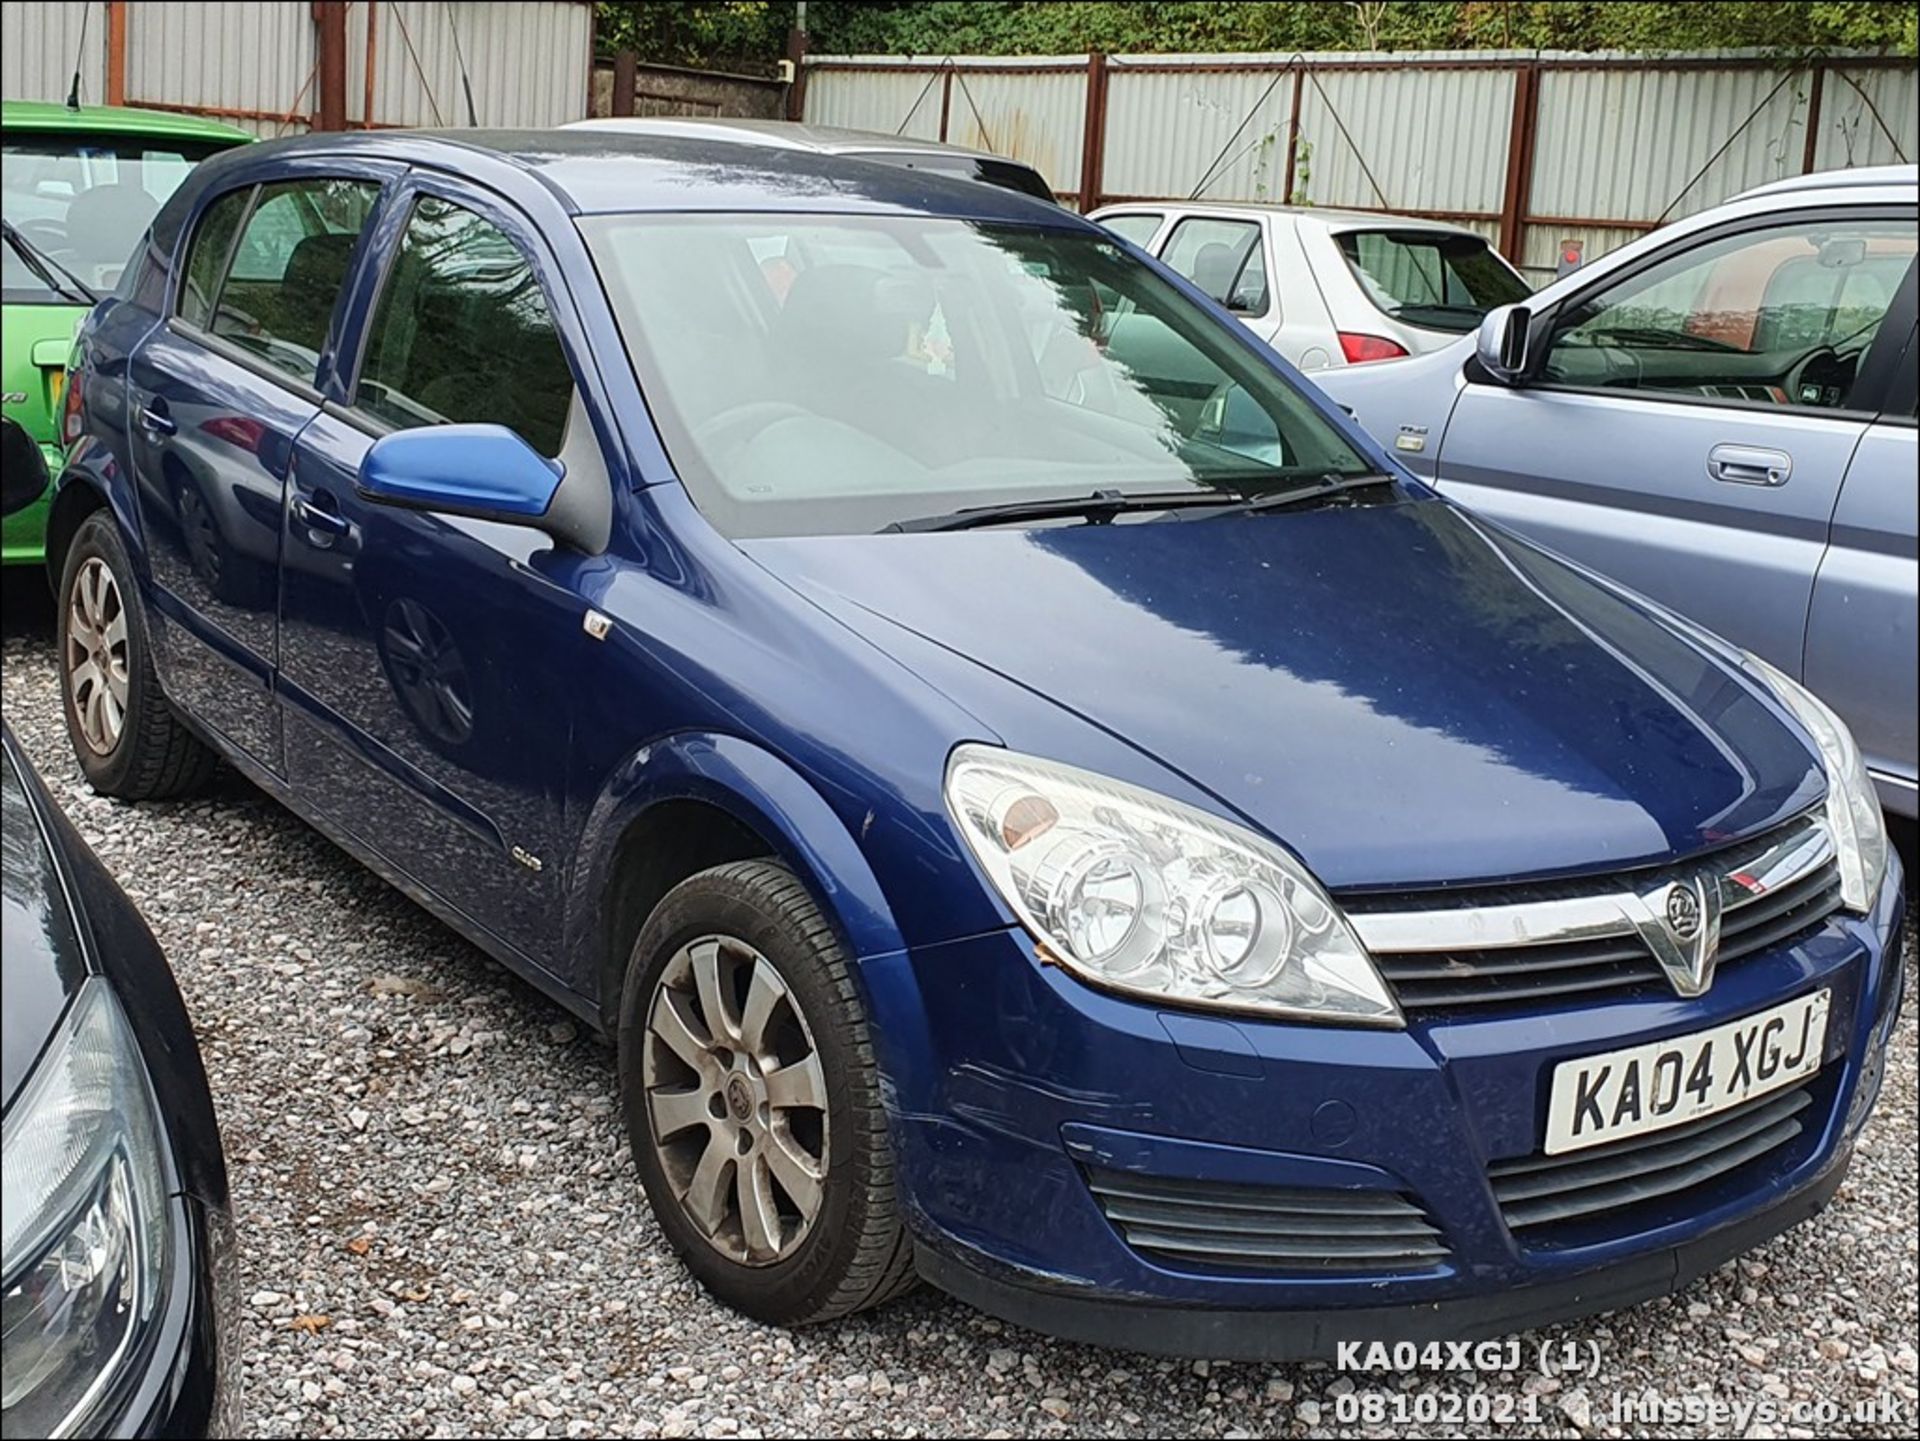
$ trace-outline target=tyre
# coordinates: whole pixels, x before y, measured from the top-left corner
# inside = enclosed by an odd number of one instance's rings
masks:
[[[653,1210],[671,1246],[706,1288],[724,1303],[763,1322],[790,1325],[829,1320],[881,1303],[913,1285],[912,1253],[897,1203],[895,1174],[870,1031],[845,950],[802,884],[785,866],[765,860],[731,863],[700,872],[671,890],[641,929],[623,986],[618,1029],[620,1089],[632,1153]]]
[[[77,758],[91,786],[100,793],[127,800],[161,799],[186,794],[205,784],[217,763],[213,752],[187,730],[161,692],[153,669],[150,636],[130,561],[107,511],[100,509],[83,520],[65,557],[58,599],[57,635],[66,726]]]

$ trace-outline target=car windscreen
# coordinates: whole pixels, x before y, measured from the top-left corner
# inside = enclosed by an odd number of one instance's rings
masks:
[[[1365,475],[1372,466],[1247,340],[1101,234],[940,218],[856,216],[647,214],[592,217],[581,222],[674,465],[698,504],[723,532],[737,537],[864,532],[964,507],[1083,498],[1093,495],[1252,495],[1329,475]]]
[[[873,152],[847,152],[849,158],[878,162],[981,182],[1055,203],[1056,197],[1044,178],[1034,168],[1018,162],[954,152],[877,151]]]
[[[1334,237],[1367,298],[1382,312],[1399,321],[1424,328],[1463,333],[1475,328],[1489,309],[1525,299],[1530,292],[1526,283],[1477,236],[1418,230],[1347,231]]]
[[[12,232],[0,250],[4,272],[0,282],[6,304],[72,303],[76,296],[61,292],[63,282],[74,278],[97,293],[113,289],[154,215],[200,161],[225,146],[166,138],[8,131],[0,164],[0,208]]]

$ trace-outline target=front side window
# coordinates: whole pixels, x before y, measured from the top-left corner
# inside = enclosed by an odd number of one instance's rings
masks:
[[[1266,265],[1260,227],[1255,222],[1209,218],[1191,218],[1180,222],[1174,229],[1161,255],[1164,262],[1230,311],[1251,316],[1263,316],[1267,309]]]
[[[73,303],[79,296],[62,292],[73,278],[97,293],[112,290],[157,211],[201,160],[225,147],[220,144],[86,134],[33,134],[8,131],[0,171],[0,207],[10,231],[3,254],[5,303]]]
[[[1624,388],[1692,397],[1818,409],[1846,409],[1859,368],[1916,253],[1916,237],[1911,221],[1819,219],[1727,235],[1667,258],[1569,308],[1555,323],[1543,379],[1584,388]]]
[[[1530,288],[1480,237],[1433,231],[1387,230],[1344,232],[1334,239],[1369,301],[1390,318],[1418,327],[1461,333],[1474,329],[1489,309],[1526,299]]]
[[[1164,217],[1156,213],[1135,213],[1111,216],[1101,219],[1097,222],[1136,246],[1146,246],[1157,232]]]
[[[357,393],[357,407],[396,428],[460,422],[490,422],[508,426],[545,456],[559,452],[573,392],[572,376],[547,302],[528,260],[504,232],[473,210],[429,196],[416,203],[369,332]]]
[[[1254,494],[1326,475],[1364,475],[1368,462],[1246,343],[1110,239],[1098,235],[925,217],[658,215],[593,217],[580,222],[678,472],[717,527],[735,537],[864,532],[973,506],[1083,498],[1095,494]]]
[[[313,178],[260,186],[214,296],[209,331],[288,375],[311,385],[359,233],[377,201],[380,186],[371,182],[333,178]],[[193,271],[199,243],[198,233],[182,302],[183,319],[193,296]],[[214,218],[211,213],[200,229],[205,230]]]

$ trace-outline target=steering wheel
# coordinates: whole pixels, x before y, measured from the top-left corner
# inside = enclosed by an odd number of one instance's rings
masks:
[[[58,221],[42,218],[14,222],[14,229],[38,250],[55,253],[69,248],[66,226]]]
[[[808,417],[813,413],[794,403],[775,400],[760,400],[742,403],[711,416],[693,429],[693,438],[702,448],[718,451],[728,450],[751,439],[751,432],[761,430],[783,419]]]

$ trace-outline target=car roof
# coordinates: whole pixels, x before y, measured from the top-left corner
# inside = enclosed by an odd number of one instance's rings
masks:
[[[556,128],[541,130],[396,130],[318,133],[263,142],[212,162],[211,183],[228,168],[305,156],[358,156],[436,168],[486,179],[479,171],[491,162],[535,177],[574,214],[647,212],[878,213],[933,215],[1093,229],[1089,223],[1056,205],[1020,193],[930,171],[793,148],[702,136],[639,134],[603,128]]]
[[[1739,200],[1788,193],[1824,190],[1844,190],[1868,187],[1920,187],[1920,165],[1881,165],[1815,172],[1783,178],[1745,191],[1732,198]]]
[[[1102,215],[1145,210],[1226,216],[1287,215],[1335,233],[1364,229],[1369,230],[1409,228],[1471,235],[1485,239],[1469,227],[1448,221],[1385,212],[1283,204],[1267,202],[1168,200],[1134,200],[1102,206],[1090,214],[1096,218]]]
[[[990,158],[1017,165],[1026,164],[985,151],[935,140],[878,132],[767,119],[697,116],[651,116],[647,117],[604,117],[568,122],[561,129],[592,130],[639,135],[716,140],[834,154],[948,154]]]
[[[9,129],[158,136],[240,144],[257,138],[246,131],[207,117],[134,107],[114,106],[85,106],[74,108],[50,102],[7,100],[0,103],[0,124]]]

